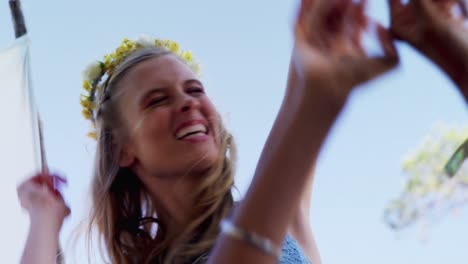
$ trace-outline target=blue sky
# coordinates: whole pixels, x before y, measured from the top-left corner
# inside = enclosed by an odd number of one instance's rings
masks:
[[[292,41],[291,29],[297,1],[253,1],[241,0],[230,2],[210,0],[188,1],[177,0],[167,1],[59,1],[49,2],[24,0],[25,13],[32,43],[32,64],[37,103],[45,123],[45,137],[50,167],[68,177],[70,185],[65,195],[73,210],[72,216],[63,228],[62,238],[64,242],[85,211],[86,195],[93,160],[94,142],[86,138],[88,124],[80,115],[81,71],[91,61],[114,49],[123,37],[136,38],[142,33],[178,40],[183,48],[190,49],[203,65],[203,81],[237,140],[239,151],[239,161],[236,181],[241,193],[245,191],[250,181],[259,155],[283,96]],[[436,68],[406,45],[398,44],[402,63],[392,73],[366,84],[355,92],[328,139],[318,164],[311,213],[312,224],[325,263],[467,263],[468,228],[465,224],[468,214],[464,209],[457,218],[450,216],[429,227],[429,240],[425,242],[418,240],[415,228],[398,236],[389,230],[382,220],[382,211],[387,202],[398,195],[403,183],[400,163],[404,154],[418,143],[435,122],[467,122],[468,116],[465,104],[447,78]],[[0,47],[7,47],[13,41],[13,33],[6,1],[0,7]],[[385,1],[372,0],[368,12],[383,24],[389,24]]]

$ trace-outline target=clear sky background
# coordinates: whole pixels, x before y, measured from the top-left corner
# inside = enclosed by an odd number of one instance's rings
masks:
[[[93,141],[87,138],[88,124],[82,117],[79,96],[81,92],[81,72],[86,65],[117,47],[123,37],[136,38],[142,33],[177,40],[183,48],[192,50],[195,56],[203,65],[203,82],[226,120],[238,143],[239,157],[236,184],[243,194],[249,184],[261,150],[280,105],[284,90],[292,41],[292,23],[298,1],[226,1],[204,0],[193,1],[171,0],[119,1],[115,0],[45,1],[23,0],[24,8],[32,45],[32,70],[37,103],[45,123],[45,136],[48,158],[51,168],[67,176],[70,184],[64,195],[72,208],[72,215],[64,227],[62,237],[64,242],[85,211],[95,145]],[[386,226],[382,218],[383,209],[389,200],[398,196],[404,181],[400,165],[403,156],[410,149],[415,147],[435,122],[465,123],[468,119],[466,106],[452,84],[440,71],[408,47],[400,44],[401,65],[395,71],[366,85],[355,92],[332,132],[321,155],[318,165],[312,202],[311,223],[325,263],[379,263],[383,264],[404,263],[468,263],[468,213],[465,209],[457,216],[449,216],[429,227],[427,241],[423,242],[418,238],[416,227],[398,236]],[[7,0],[0,7],[0,47],[6,47],[12,43],[13,33]],[[368,13],[387,26],[388,22],[386,0],[371,0]]]

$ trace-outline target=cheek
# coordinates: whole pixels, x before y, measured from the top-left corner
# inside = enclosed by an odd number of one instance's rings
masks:
[[[140,148],[147,149],[154,149],[155,145],[161,146],[164,145],[164,142],[167,142],[169,136],[171,136],[169,126],[169,119],[168,114],[163,111],[156,111],[152,113],[150,112],[145,115],[139,120],[136,121],[135,131],[135,135],[137,139],[141,139],[139,143]]]
[[[219,130],[220,122],[220,118],[218,113],[214,105],[207,99],[206,99],[202,101],[202,112],[210,124],[211,128],[216,130],[217,131]]]
[[[202,100],[202,104],[207,110],[208,111],[214,114],[217,113],[216,109],[214,105],[211,101],[206,95]]]

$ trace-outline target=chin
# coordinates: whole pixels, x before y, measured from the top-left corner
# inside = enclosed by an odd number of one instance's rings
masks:
[[[219,158],[217,153],[211,153],[207,155],[206,153],[203,153],[203,155],[194,155],[190,160],[189,164],[187,164],[190,169],[191,167],[191,171],[202,172],[208,171],[210,169],[215,166]]]

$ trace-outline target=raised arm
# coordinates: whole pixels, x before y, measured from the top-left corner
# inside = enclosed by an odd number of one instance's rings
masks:
[[[286,93],[281,107],[262,153],[251,185],[242,203],[237,207],[231,220],[235,226],[248,232],[253,232],[269,240],[279,248],[301,199],[305,184],[309,181],[314,162],[328,134],[354,87],[387,71],[397,64],[397,57],[389,35],[383,28],[379,27],[378,34],[385,53],[382,57],[371,58],[366,55],[360,41],[363,29],[371,21],[363,15],[363,3],[351,0],[317,0],[313,1],[302,1],[295,29],[295,45],[292,57]],[[241,239],[234,238],[230,235],[222,234],[217,242],[208,263],[277,263],[271,255],[265,254],[252,244]]]
[[[310,221],[311,202],[315,172],[315,168],[318,155],[315,155],[311,161],[310,169],[308,173],[307,180],[302,189],[297,191],[301,193],[301,195],[295,209],[288,228],[288,233],[296,240],[306,256],[315,264],[321,264],[321,259]],[[296,81],[297,77],[294,72],[290,72],[289,81],[290,85]]]

